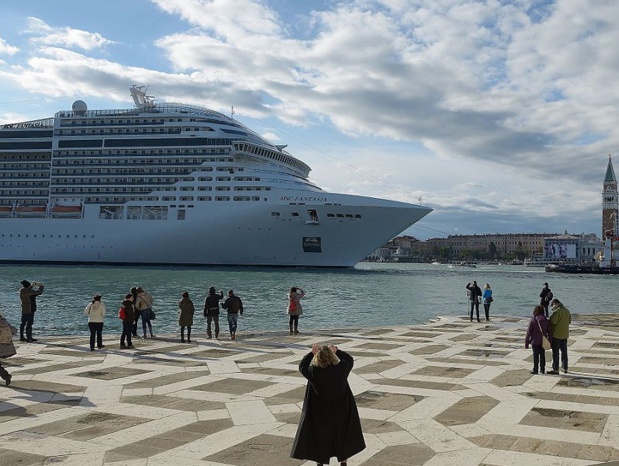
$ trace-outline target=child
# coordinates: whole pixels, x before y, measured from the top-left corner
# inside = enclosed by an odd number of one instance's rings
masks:
[[[551,342],[551,327],[550,323],[544,314],[544,307],[540,305],[536,305],[533,311],[533,317],[532,317],[528,327],[525,339],[525,348],[528,349],[530,344],[532,346],[533,358],[533,368],[530,372],[533,374],[538,374],[538,369],[543,375],[545,372],[545,350],[542,345],[543,335]]]
[[[16,354],[16,350],[11,337],[17,333],[17,329],[8,323],[8,321],[0,314],[0,358],[7,358]],[[0,363],[0,376],[5,382],[6,386],[10,385],[12,377]]]
[[[188,292],[182,292],[182,297],[179,303],[180,314],[179,319],[179,325],[181,328],[181,343],[185,343],[184,331],[185,333],[185,327],[187,327],[187,342],[191,344],[191,328],[193,324],[193,316],[195,311],[193,303],[190,299]]]

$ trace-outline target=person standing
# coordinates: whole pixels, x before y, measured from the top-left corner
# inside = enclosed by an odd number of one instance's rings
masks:
[[[234,295],[234,292],[231,288],[228,292],[228,297],[222,305],[223,308],[227,310],[227,315],[228,323],[230,334],[230,340],[236,340],[236,335],[238,319],[238,314],[243,315],[243,305],[242,301],[238,296]]]
[[[489,311],[491,304],[493,301],[492,290],[489,284],[487,284],[489,283],[485,284],[482,296],[484,308],[486,321],[489,321]]]
[[[152,305],[153,300],[150,294],[146,292],[143,288],[137,286],[137,297],[135,298],[136,318],[136,325],[137,323],[137,316],[141,317],[142,321],[143,334],[143,338],[146,339],[147,338],[146,329],[148,325],[148,327],[151,338],[154,338],[152,327],[151,319]]]
[[[34,282],[32,284],[26,280],[22,280],[21,283],[22,287],[19,293],[21,303],[22,315],[20,330],[20,341],[33,342],[37,341],[37,339],[33,338],[32,329],[34,322],[34,316],[37,309],[36,297],[42,294],[44,290],[44,286],[42,283]]]
[[[341,465],[347,465],[345,461],[366,448],[362,432],[360,419],[354,397],[347,380],[354,363],[352,356],[333,345],[325,346],[314,344],[310,352],[304,356],[299,365],[299,371],[308,381],[300,420],[290,456],[296,459],[316,461],[318,465],[329,464],[330,458],[336,456]]]
[[[17,329],[11,325],[1,314],[0,317],[0,359],[8,358],[16,354],[16,350],[13,341],[13,335],[17,334]],[[6,387],[11,384],[12,375],[0,364],[0,377],[5,381]]]
[[[186,291],[182,293],[182,297],[179,303],[180,314],[179,317],[179,325],[181,328],[181,343],[185,343],[184,331],[187,326],[187,342],[191,344],[191,328],[193,324],[193,317],[195,310],[193,303],[189,297],[189,293]]]
[[[299,317],[303,312],[302,306],[300,300],[305,296],[305,292],[299,287],[292,287],[288,295],[289,301],[287,309],[287,312],[289,316],[289,323],[290,335],[298,334],[298,325]]]
[[[140,313],[136,311],[135,316],[135,320],[133,324],[132,325],[132,335],[137,338],[139,338],[137,332],[138,325],[138,321],[140,317]],[[133,298],[133,303],[137,303],[138,289],[138,288],[139,287],[135,286],[130,289],[130,293],[132,294]]]
[[[473,311],[475,308],[476,312],[477,322],[480,322],[479,311],[479,306],[482,293],[481,289],[478,285],[476,281],[473,281],[473,283],[468,283],[466,288],[469,292],[470,308],[470,321],[473,322]]]
[[[207,338],[212,339],[211,322],[214,322],[215,330],[215,338],[219,338],[219,329],[220,301],[224,297],[222,289],[216,294],[215,288],[211,286],[210,288],[204,304],[204,316],[207,320]]]
[[[132,293],[128,293],[125,297],[125,299],[122,304],[122,308],[124,309],[124,318],[122,319],[122,323],[123,329],[120,341],[120,349],[131,348],[135,348],[132,344],[132,331],[135,318],[134,297]],[[124,343],[126,339],[127,344]]]
[[[100,349],[104,347],[102,340],[102,333],[104,322],[104,317],[106,313],[106,308],[102,301],[102,298],[100,294],[96,294],[84,310],[84,315],[89,316],[88,323],[90,334],[90,350],[95,351],[95,336],[96,338],[97,348]]]
[[[537,304],[533,311],[533,315],[528,326],[525,338],[525,349],[528,349],[531,344],[533,355],[533,368],[530,372],[532,374],[545,373],[546,358],[545,357],[545,350],[542,344],[543,338],[544,337],[551,341],[551,325],[545,315],[543,306]]]
[[[553,357],[552,370],[547,374],[559,374],[559,354],[560,352],[562,371],[568,373],[568,361],[567,342],[569,335],[569,326],[571,323],[571,312],[556,298],[551,301],[551,305],[553,312],[550,317],[550,322],[552,329],[552,359]]]
[[[548,285],[548,283],[544,283],[544,285],[540,294],[540,304],[544,309],[545,315],[548,319],[549,315],[549,305],[553,298],[553,294]]]

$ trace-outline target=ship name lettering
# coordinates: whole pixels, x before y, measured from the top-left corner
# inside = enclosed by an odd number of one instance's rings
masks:
[[[304,196],[281,196],[280,200],[284,201],[301,202],[326,202],[328,198],[324,197]]]

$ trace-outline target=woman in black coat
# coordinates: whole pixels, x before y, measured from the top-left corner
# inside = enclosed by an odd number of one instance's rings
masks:
[[[325,346],[314,344],[311,351],[300,361],[299,370],[308,381],[301,417],[291,454],[292,458],[316,461],[318,465],[328,464],[331,457],[336,456],[341,465],[346,465],[346,460],[364,449],[365,445],[359,416],[353,394],[346,379],[353,366],[353,357],[333,345]]]

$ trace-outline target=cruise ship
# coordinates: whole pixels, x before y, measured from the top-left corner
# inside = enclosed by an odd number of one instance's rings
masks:
[[[132,86],[131,93],[135,106],[127,109],[89,110],[84,100],[75,101],[70,111],[60,111],[52,118],[0,125],[0,262],[127,264],[297,266],[326,267],[351,267],[381,245],[424,217],[433,209],[424,206],[375,198],[326,192],[307,179],[311,168],[285,150],[286,146],[273,144],[231,117],[203,107],[176,103],[157,103],[144,86]]]

